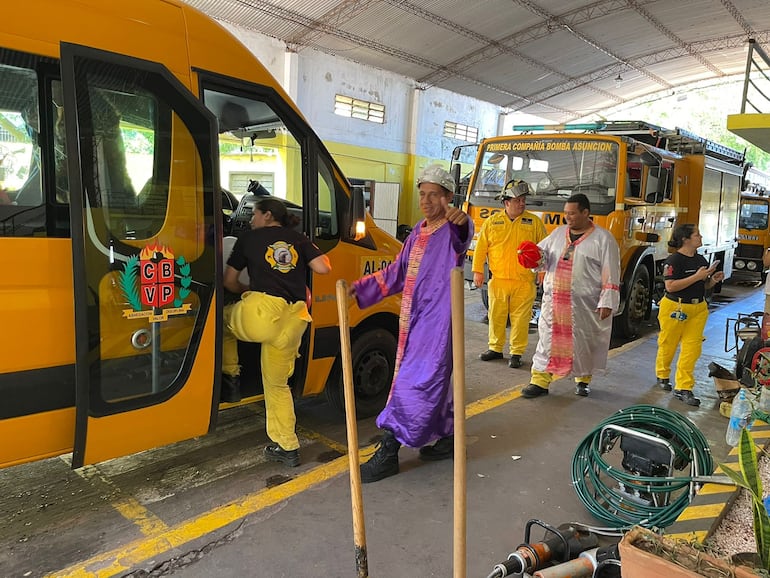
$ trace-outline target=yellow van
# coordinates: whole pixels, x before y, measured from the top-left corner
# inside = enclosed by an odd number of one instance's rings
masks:
[[[247,227],[257,190],[237,196],[224,192],[222,183],[257,181],[267,193],[285,200],[302,219],[301,228],[332,260],[334,274],[309,278],[313,321],[305,336],[292,384],[296,397],[326,393],[335,406],[343,408],[335,286],[337,278],[352,280],[393,260],[401,245],[366,217],[367,233],[357,241],[352,233],[353,217],[350,186],[318,138],[273,77],[245,47],[214,21],[178,0],[81,0],[74,2],[31,0],[5,6],[0,24],[0,271],[0,440],[0,467],[71,452],[73,468],[196,436],[215,429],[219,408],[222,300],[222,242],[225,226],[234,234]],[[390,298],[377,308],[350,311],[357,403],[361,414],[373,414],[385,404],[393,371],[398,327],[398,301]],[[245,393],[257,398],[259,368],[250,368]],[[248,164],[232,163],[244,150],[250,152]]]

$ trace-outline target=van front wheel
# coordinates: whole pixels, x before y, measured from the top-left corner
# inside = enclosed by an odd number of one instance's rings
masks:
[[[351,347],[354,392],[357,418],[363,418],[375,415],[383,409],[388,397],[393,377],[397,344],[396,339],[389,331],[382,329],[372,329],[354,337]],[[344,414],[345,410],[344,385],[340,358],[335,363],[335,379],[330,380],[325,390],[326,397],[334,409]]]

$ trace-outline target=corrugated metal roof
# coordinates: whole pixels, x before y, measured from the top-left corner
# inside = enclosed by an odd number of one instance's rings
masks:
[[[435,86],[562,123],[651,93],[678,88],[694,82],[744,74],[747,39],[754,38],[766,51],[770,51],[770,11],[766,0],[478,0],[198,0],[184,0],[189,4],[220,20],[251,29],[286,42],[294,51],[310,48],[403,75],[424,86]]]

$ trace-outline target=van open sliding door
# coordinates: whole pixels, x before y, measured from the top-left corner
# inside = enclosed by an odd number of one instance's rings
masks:
[[[216,158],[216,120],[166,68],[158,64],[70,44],[61,44],[61,57],[65,134],[71,210],[76,336],[76,422],[73,468],[197,436],[208,432],[218,405],[218,377],[221,352],[219,299],[221,216]]]

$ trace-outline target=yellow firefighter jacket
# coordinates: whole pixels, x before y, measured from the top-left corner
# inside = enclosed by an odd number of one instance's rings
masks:
[[[538,243],[548,235],[541,219],[526,209],[521,215],[512,221],[504,211],[495,212],[485,220],[480,230],[472,261],[472,272],[484,272],[484,263],[488,259],[488,265],[493,277],[512,280],[532,282],[535,274],[530,270],[521,266],[518,261],[517,250],[520,244],[526,240]]]

